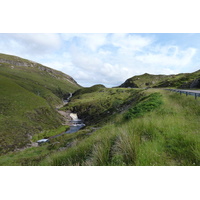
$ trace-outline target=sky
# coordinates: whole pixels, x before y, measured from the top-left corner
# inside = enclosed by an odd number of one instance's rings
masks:
[[[200,34],[182,33],[137,33],[78,33],[76,34],[70,33],[0,33],[0,53],[15,55],[40,63],[44,65],[63,72],[71,76],[81,85],[87,87],[96,84],[102,84],[108,87],[117,86],[121,84],[127,79],[133,76],[145,73],[156,74],[175,74],[180,73],[193,72],[200,69]]]

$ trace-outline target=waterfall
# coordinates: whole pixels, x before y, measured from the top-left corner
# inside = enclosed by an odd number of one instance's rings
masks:
[[[73,121],[79,121],[78,117],[76,113],[70,113],[70,117],[71,117]]]

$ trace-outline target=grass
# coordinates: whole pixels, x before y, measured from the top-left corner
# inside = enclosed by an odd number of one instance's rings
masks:
[[[110,125],[109,131],[102,129],[98,132],[96,132],[94,137],[100,141],[104,141],[99,143],[95,143],[93,138],[93,145],[86,145],[89,140],[82,141],[86,148],[90,146],[90,154],[84,157],[80,157],[81,162],[78,162],[79,165],[137,165],[141,166],[143,165],[147,166],[158,165],[200,165],[199,148],[199,127],[198,123],[199,117],[199,110],[198,108],[199,102],[194,100],[193,98],[189,99],[181,97],[176,94],[171,94],[165,91],[159,91],[162,95],[156,95],[159,99],[161,98],[163,102],[160,106],[150,112],[146,112],[142,117],[138,117],[132,118],[128,121],[120,125],[120,127],[114,124]],[[188,109],[184,109],[184,105],[188,100],[192,102],[188,104]],[[65,159],[69,154],[65,151]],[[191,127],[189,121],[193,120]],[[148,91],[146,101],[149,95]],[[75,147],[78,150],[79,145]],[[188,110],[190,110],[190,114],[189,116]],[[72,162],[71,165],[76,164]]]
[[[129,119],[142,116],[147,112],[153,111],[153,110],[157,108],[162,104],[161,95],[160,93],[153,93],[148,96],[143,97],[138,104],[137,104],[126,113],[125,118],[128,119]]]
[[[119,163],[117,163],[116,162],[116,158],[118,158],[117,161],[118,162],[120,161],[124,165],[135,165],[136,155],[136,151],[137,139],[139,139],[134,136],[136,135],[129,134],[131,133],[126,130],[122,129],[121,128],[120,132],[119,136],[118,136],[116,141],[114,145],[113,152],[113,156],[112,160],[111,165],[115,165]]]
[[[34,134],[38,134],[47,130],[58,128],[62,123],[62,119],[55,109],[54,106],[62,103],[61,99],[68,95],[69,93],[81,88],[69,76],[57,71],[25,59],[13,56],[2,54],[0,54],[0,154],[4,154],[17,148],[22,148],[30,143],[30,139]],[[7,63],[4,63],[5,59]]]
[[[200,78],[200,71],[195,71],[197,72],[189,73],[183,73],[175,75],[154,75],[145,73],[145,74],[137,76],[132,77],[126,80],[120,87],[137,87],[142,88],[151,87],[158,88],[168,87],[177,88],[190,88],[191,85],[194,80]],[[197,84],[196,88],[200,88],[200,84]]]
[[[52,136],[60,134],[67,131],[70,127],[66,125],[65,126],[61,126],[56,129],[47,130],[37,134],[33,135],[32,140],[34,142],[38,141],[39,140],[44,138],[46,139]]]
[[[131,88],[131,85],[135,84],[137,87],[142,88],[155,86],[157,84],[161,81],[163,81],[167,79],[172,76],[162,75],[154,75],[145,73],[145,74],[137,76],[132,77],[128,79],[127,80],[125,86],[125,87],[129,87],[129,84]]]
[[[0,75],[0,89],[1,93],[0,100],[0,128],[1,126],[0,133],[0,145],[1,143],[0,149],[2,153],[12,150],[16,148],[21,148],[26,145],[30,141],[29,137],[35,133],[41,131],[45,129],[49,129],[54,128],[58,126],[57,124],[61,124],[62,122],[60,116],[51,107],[45,100],[39,96],[37,96],[23,88],[14,82],[10,80],[10,79]]]
[[[40,146],[39,148],[35,147],[32,147],[24,150],[24,151],[13,153],[9,153],[6,155],[1,156],[0,163],[1,166],[33,166],[35,165],[47,156],[49,152],[46,148],[45,144],[44,146]]]
[[[200,100],[189,96],[183,96],[167,91],[156,89],[142,91],[144,96],[132,104],[132,109],[146,102],[148,106],[150,101],[157,102],[162,102],[152,109],[147,106],[147,112],[142,111],[142,115],[136,115],[124,121],[124,115],[131,111],[128,109],[114,116],[106,123],[102,127],[91,134],[93,127],[87,127],[74,134],[68,135],[66,134],[51,141],[51,143],[40,147],[29,149],[19,153],[11,154],[0,159],[0,165],[12,164],[13,165],[41,165],[65,166],[69,165],[106,166],[190,166],[200,166],[200,149],[199,145],[200,139],[200,127],[199,123],[200,117]],[[32,156],[28,157],[30,152]]]
[[[106,88],[100,85],[99,85],[89,88],[85,88],[77,91],[72,98],[70,102],[64,109],[69,110],[73,112],[78,113],[78,116],[83,119],[88,123],[96,123],[102,121],[102,119],[106,119],[103,121],[107,121],[109,116],[120,112],[124,110],[128,104],[129,105],[132,102],[136,101],[137,98],[139,98],[139,91],[142,91],[140,90],[135,90],[124,88]]]

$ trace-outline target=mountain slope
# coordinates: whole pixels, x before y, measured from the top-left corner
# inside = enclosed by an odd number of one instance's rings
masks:
[[[40,64],[14,56],[7,55],[3,54],[0,54],[0,74],[13,80],[18,84],[28,90],[36,94],[37,95],[41,96],[47,100],[51,100],[51,104],[57,104],[60,100],[58,97],[62,98],[64,94],[75,91],[80,88],[80,87],[72,77],[56,70],[47,67]]]
[[[63,73],[44,66],[40,64],[17,57],[3,54],[0,54],[0,152],[4,153],[17,148],[21,148],[27,145],[34,134],[49,129],[56,128],[62,124],[62,119],[59,114],[55,111],[54,106],[62,103],[61,99],[67,97],[70,92],[74,92],[81,87],[69,76]]]
[[[160,81],[165,80],[168,78],[169,78],[169,76],[163,75],[153,75],[146,73],[145,74],[137,76],[132,77],[128,79],[122,84],[121,83],[120,87],[127,87],[138,88],[151,87],[155,85],[160,82]]]
[[[175,75],[154,75],[145,73],[145,74],[137,76],[134,76],[128,79],[122,84],[118,87],[123,87],[140,88],[144,88],[148,87],[152,88],[167,87],[186,88],[200,88],[200,70],[193,73],[183,73]]]

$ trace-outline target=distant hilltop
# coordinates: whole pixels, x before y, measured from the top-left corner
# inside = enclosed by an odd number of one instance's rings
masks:
[[[30,67],[39,69],[40,71],[44,71],[46,72],[53,77],[59,79],[64,79],[68,81],[73,84],[78,85],[76,81],[70,76],[54,69],[50,68],[33,61],[26,59],[21,58],[16,56],[4,54],[0,53],[0,65],[4,63],[9,64],[8,66],[12,68],[17,67]]]
[[[128,79],[122,84],[118,87],[133,88],[159,88],[166,87],[185,88],[200,88],[200,70],[197,71],[192,73],[183,73],[175,75],[154,75],[146,73],[142,75],[134,76]]]

